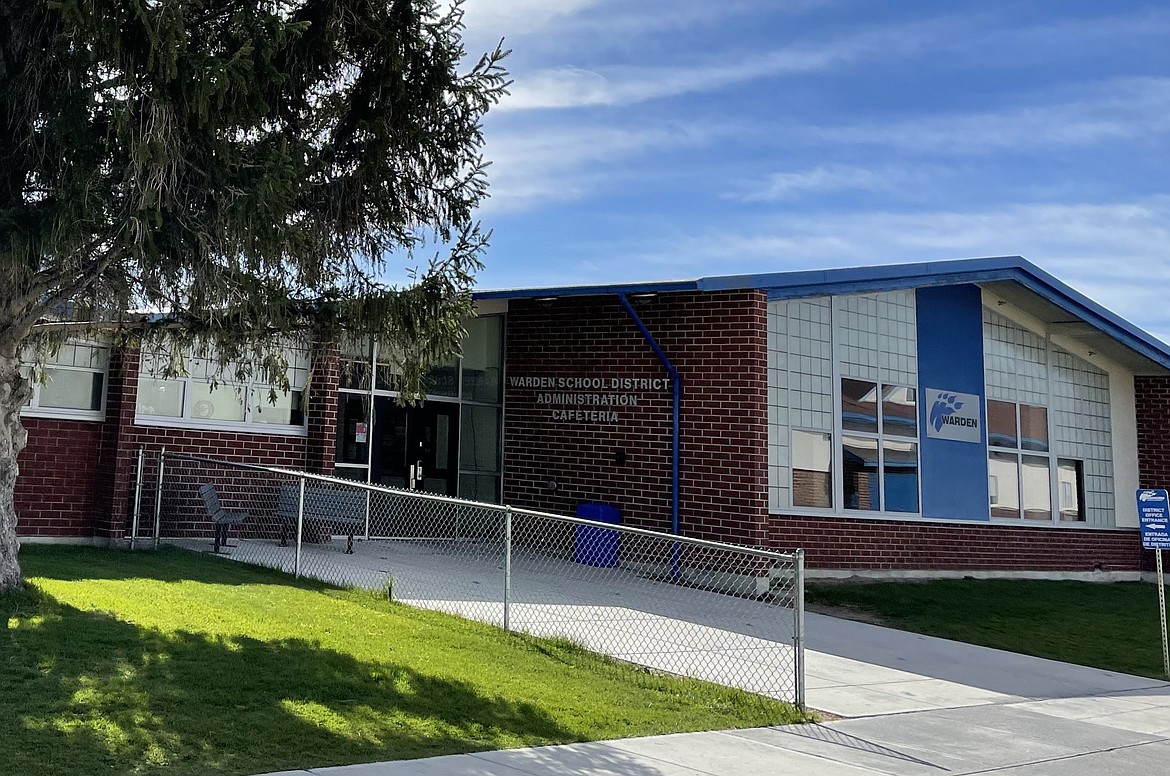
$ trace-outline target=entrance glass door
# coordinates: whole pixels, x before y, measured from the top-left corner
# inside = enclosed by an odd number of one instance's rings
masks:
[[[457,494],[459,405],[453,402],[430,401],[420,407],[402,407],[389,397],[376,397],[373,428],[372,473],[371,482],[378,484],[453,496]]]

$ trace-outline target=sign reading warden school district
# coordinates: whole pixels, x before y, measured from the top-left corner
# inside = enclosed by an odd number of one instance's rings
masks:
[[[1140,528],[1143,545],[1146,549],[1170,549],[1170,503],[1166,489],[1139,489],[1137,493],[1137,504]]]
[[[620,408],[638,407],[642,392],[662,392],[670,387],[670,380],[663,378],[593,377],[552,376],[548,377],[510,376],[508,380],[510,389],[534,389],[536,404],[552,408],[550,416],[553,421],[595,423],[614,423],[620,420]]]
[[[962,442],[981,443],[982,439],[980,424],[980,400],[977,395],[927,388],[924,391],[925,406],[927,411],[926,420],[926,431],[928,437]]]

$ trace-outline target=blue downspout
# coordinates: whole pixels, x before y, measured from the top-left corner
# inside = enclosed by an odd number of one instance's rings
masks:
[[[681,381],[677,371],[632,306],[624,293],[618,293],[618,298],[625,310],[670,376],[673,386],[672,437],[672,488],[671,499],[672,533],[679,536],[679,475],[680,447],[679,443],[680,423]],[[672,554],[672,564],[673,576],[678,577],[678,545],[675,543]]]

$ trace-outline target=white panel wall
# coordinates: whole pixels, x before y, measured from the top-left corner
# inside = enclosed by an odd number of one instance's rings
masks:
[[[1048,407],[1052,452],[1057,456],[1082,460],[1084,464],[1086,510],[1086,524],[1101,527],[1114,527],[1115,499],[1110,383],[1108,373],[1004,315],[984,307],[985,366],[987,398]]]
[[[917,353],[915,296],[912,290],[868,295],[846,296],[835,298],[837,323],[835,329],[838,345],[840,375],[890,384],[917,386]]]

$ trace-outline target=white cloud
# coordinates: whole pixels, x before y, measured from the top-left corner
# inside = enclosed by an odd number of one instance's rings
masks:
[[[622,175],[621,162],[651,151],[661,152],[708,144],[719,133],[716,129],[680,124],[661,124],[647,127],[589,126],[554,127],[523,132],[489,131],[488,157],[493,161],[489,173],[492,195],[483,208],[488,213],[510,212],[534,207],[547,202],[578,199]]]
[[[798,128],[792,133],[810,143],[832,142],[841,144],[894,146],[913,151],[941,151],[946,153],[987,152],[1008,149],[1086,145],[1103,142],[1146,138],[1170,132],[1170,78],[1123,78],[1078,85],[1055,95],[1026,95],[1030,101],[1047,96],[1048,104],[1033,103],[997,111],[930,116],[888,123],[863,122],[847,126]]]
[[[830,164],[797,171],[774,173],[763,183],[749,186],[735,197],[746,202],[768,202],[791,199],[803,194],[847,190],[869,190],[884,189],[905,178],[905,172],[888,169],[877,170],[864,167],[836,164]]]
[[[511,40],[523,40],[522,47],[556,50],[563,54],[568,42],[583,39],[610,45],[650,33],[655,34],[709,23],[746,13],[797,15],[840,4],[843,0],[785,0],[781,5],[769,0],[722,0],[718,2],[696,0],[689,3],[678,0],[639,0],[635,4],[625,0],[470,0],[465,7],[465,20],[470,34],[504,36]]]
[[[523,36],[542,31],[556,24],[580,15],[584,12],[605,4],[606,0],[472,0],[465,5],[465,23],[472,32],[491,31],[491,35]]]
[[[764,77],[802,74],[825,71],[873,55],[903,54],[920,49],[932,41],[943,40],[956,33],[952,21],[936,21],[869,30],[821,44],[800,44],[735,56],[725,53],[720,59],[680,66],[622,67],[603,71],[566,65],[517,74],[510,96],[498,108],[502,111],[632,105],[650,100],[708,91]]]

